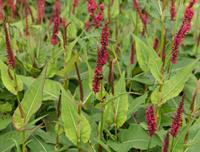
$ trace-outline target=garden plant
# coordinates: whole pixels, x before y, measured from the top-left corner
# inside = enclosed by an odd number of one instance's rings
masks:
[[[200,152],[200,0],[194,0],[0,0],[0,152]]]

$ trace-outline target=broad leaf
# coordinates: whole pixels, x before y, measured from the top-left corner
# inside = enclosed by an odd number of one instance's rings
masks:
[[[139,64],[141,69],[146,72],[150,70],[150,71],[154,77],[158,82],[161,82],[161,70],[162,62],[160,58],[159,58],[157,54],[152,47],[146,44],[140,39],[138,37],[134,36],[135,41],[136,49],[137,60]]]
[[[148,147],[150,137],[148,135],[147,131],[138,124],[133,124],[127,129],[125,129],[121,130],[120,135],[120,142],[116,142],[110,141],[108,143],[109,146],[117,152],[123,152],[128,151],[132,148],[143,150],[146,150]],[[156,146],[156,145],[160,146],[162,143],[161,139],[156,135],[154,135],[151,140],[150,148],[152,148]]]
[[[30,119],[37,111],[40,107],[42,103],[43,91],[45,79],[46,72],[46,68],[45,68],[41,75],[40,75],[38,79],[37,79],[32,83],[30,87],[25,94],[23,99],[21,102],[21,106],[19,105],[15,111],[13,117],[13,125],[14,125],[16,129],[23,129],[28,123]]]
[[[128,100],[128,96],[126,92],[125,76],[124,72],[122,76],[116,84],[114,88],[115,88],[115,97],[117,98],[113,98],[111,102],[110,100],[108,104],[106,104],[104,115],[104,119],[108,124],[112,123],[116,123],[117,128],[119,128],[123,125],[127,118],[128,106],[129,105]]]
[[[8,66],[6,66],[0,59],[0,64],[1,78],[4,85],[12,94],[17,95],[18,92],[22,90],[23,90],[23,84],[22,82],[14,72],[13,70],[8,68]]]
[[[113,3],[113,6],[111,8],[111,17],[114,18],[119,14],[119,9],[120,5],[119,4],[119,0],[115,0]]]
[[[61,112],[61,117],[64,124],[64,130],[66,135],[70,140],[72,142],[76,145],[77,145],[79,139],[81,141],[79,142],[85,143],[89,140],[91,132],[91,130],[90,125],[88,121],[85,117],[81,111],[81,115],[78,114],[77,108],[75,104],[75,102],[68,92],[65,91],[64,88],[61,88],[62,92],[62,96],[61,101],[62,105]],[[80,138],[77,137],[80,136]],[[79,133],[80,131],[80,135]]]
[[[151,99],[152,103],[156,104],[161,105],[166,102],[166,101],[175,97],[183,90],[185,82],[187,81],[196,63],[196,61],[194,61],[194,62],[189,65],[188,65],[180,70],[172,77],[164,83],[162,88],[160,92],[159,90],[159,86],[154,90],[151,96]]]

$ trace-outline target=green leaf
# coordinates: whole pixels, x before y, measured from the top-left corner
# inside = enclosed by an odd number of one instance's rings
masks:
[[[51,144],[47,144],[42,140],[36,136],[32,136],[32,138],[30,142],[29,142],[27,146],[29,147],[31,152],[49,152],[53,150],[54,148],[55,147]]]
[[[108,145],[114,150],[117,152],[127,152],[132,148],[143,150],[146,150],[148,147],[150,137],[148,135],[147,131],[138,124],[133,124],[127,129],[122,129],[119,136],[120,136],[120,142],[118,142],[108,141]],[[156,135],[154,135],[151,140],[151,143],[150,148],[152,148],[158,145],[159,146],[163,145],[162,144],[162,142],[160,138]]]
[[[0,102],[0,112],[6,113],[4,112],[10,112],[12,109],[12,105],[11,104],[7,102],[3,103]]]
[[[2,81],[4,85],[12,94],[17,95],[17,92],[21,91],[22,89],[23,91],[23,84],[22,82],[14,72],[11,68],[10,70],[7,65],[5,65],[0,59],[0,63],[1,77]]]
[[[129,104],[128,103],[128,95],[126,94],[123,95],[118,97],[114,102],[116,110],[117,127],[119,128],[120,127],[123,125],[127,118],[127,113]],[[124,72],[120,79],[116,84],[115,89],[115,95],[117,96],[121,94],[126,92],[125,74],[125,73]]]
[[[127,114],[128,118],[130,118],[132,113],[137,111],[140,107],[142,107],[143,104],[144,106],[145,101],[147,98],[147,93],[145,93],[145,94],[132,100],[130,100],[129,105],[129,109]]]
[[[187,81],[194,67],[197,62],[198,61],[194,61],[194,62],[188,65],[177,72],[177,73],[164,83],[162,88],[160,92],[159,90],[159,86],[154,90],[151,96],[151,99],[152,103],[156,104],[161,105],[166,102],[166,101],[175,97],[179,95],[179,93],[183,90],[185,82]]]
[[[23,99],[21,102],[21,106],[19,105],[15,111],[13,117],[13,125],[14,125],[16,129],[23,129],[28,123],[30,119],[37,111],[40,107],[42,103],[43,91],[45,79],[46,71],[47,68],[45,66],[45,68],[41,75],[32,83],[30,87],[25,94]]]
[[[62,105],[61,112],[61,117],[64,124],[64,130],[66,135],[70,140],[72,142],[76,145],[77,145],[79,139],[81,141],[79,142],[85,143],[89,140],[91,132],[91,130],[90,125],[88,121],[85,117],[81,111],[81,115],[78,114],[77,108],[75,104],[75,102],[68,92],[65,91],[64,88],[61,88],[62,92],[62,96],[61,101]],[[80,134],[78,134],[79,130],[80,128]],[[77,137],[80,136],[80,138]]]
[[[141,69],[145,72],[150,70],[150,71],[154,77],[158,82],[161,82],[161,72],[162,62],[158,56],[157,54],[152,47],[146,44],[140,39],[136,36],[134,36],[135,41],[136,49],[137,60],[139,64]]]
[[[60,84],[59,82],[48,79],[47,80],[46,78],[44,87],[43,92],[43,101],[50,100],[58,100],[60,93]],[[21,76],[20,74],[20,78],[25,85],[29,88],[34,81],[37,81],[33,78],[31,77]]]
[[[111,17],[114,18],[118,16],[119,14],[119,0],[115,0],[112,7],[111,8]]]
[[[0,126],[0,130],[2,130],[6,128],[11,122],[11,118],[2,118],[4,119],[0,118],[0,123],[1,121]]]
[[[72,56],[67,62],[66,66],[56,74],[62,77],[66,77],[64,76],[69,73],[69,72],[73,70],[75,62],[77,62],[79,58],[79,56],[80,55],[76,54]]]
[[[11,132],[8,132],[0,136],[0,146],[1,144],[0,149],[0,151],[3,152],[10,152],[11,148],[15,146],[16,144],[13,140],[17,141],[18,144],[22,144],[23,139],[22,136],[22,132],[13,131],[9,131]]]
[[[125,76],[124,72],[121,77],[117,83],[116,84],[114,88],[115,88],[115,95],[117,98],[115,99],[114,97],[113,101],[106,104],[104,115],[104,119],[108,124],[114,122],[112,123],[116,123],[117,128],[119,128],[123,125],[127,118],[128,107],[129,105],[128,100],[128,96],[126,92]]]

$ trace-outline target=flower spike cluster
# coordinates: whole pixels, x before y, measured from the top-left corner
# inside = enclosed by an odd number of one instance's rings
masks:
[[[4,17],[3,12],[3,0],[0,0],[0,21],[2,21]]]
[[[182,116],[184,109],[184,96],[183,94],[182,99],[179,105],[175,115],[173,119],[172,124],[170,130],[170,134],[174,137],[176,137],[178,133],[179,128],[180,129],[182,122]]]
[[[144,28],[145,30],[148,22],[148,16],[146,12],[144,13],[142,13],[142,11],[140,7],[139,1],[137,0],[133,0],[133,7],[137,12],[144,26]]]
[[[77,9],[78,4],[78,0],[73,0],[73,5],[72,12],[74,15],[75,12],[76,7]]]
[[[88,7],[87,5],[89,16],[90,16],[90,20],[89,20],[85,23],[88,23],[85,25],[90,25],[91,20],[92,21],[94,26],[96,27],[94,28],[98,28],[99,27],[101,22],[102,22],[104,18],[103,14],[104,16],[104,4],[102,3],[98,6],[95,0],[89,0],[88,3]],[[87,26],[86,28],[85,26],[85,29],[89,29],[87,28],[91,26]]]
[[[95,93],[99,92],[100,84],[100,82],[102,78],[103,69],[103,65],[105,65],[108,59],[108,52],[107,47],[109,42],[109,38],[110,32],[109,33],[108,23],[105,23],[103,29],[102,28],[101,44],[101,48],[98,49],[98,54],[97,58],[96,65],[94,73],[93,82],[93,89],[94,93]]]
[[[171,0],[170,7],[170,8],[171,21],[174,21],[176,16],[176,11],[175,0]]]
[[[5,38],[6,43],[7,57],[7,63],[10,67],[15,68],[16,67],[16,63],[15,56],[11,47],[11,44],[9,35],[8,28],[6,24],[4,24]]]
[[[148,127],[148,132],[150,137],[152,137],[155,133],[157,127],[156,122],[156,120],[154,112],[154,108],[152,105],[150,106],[146,109],[146,119]]]
[[[179,49],[183,40],[184,40],[186,34],[190,31],[191,27],[191,22],[194,15],[193,5],[196,3],[196,0],[190,0],[190,2],[186,9],[184,13],[183,21],[181,27],[176,35],[175,35],[172,48],[171,61],[174,64],[178,63],[177,62],[178,55],[179,53]]]
[[[131,44],[131,49],[130,60],[130,64],[134,64],[135,60],[135,51],[136,53],[134,43]]]
[[[13,0],[8,0],[7,4],[9,4],[7,5],[11,8],[12,12],[13,17],[16,13],[16,6]]]
[[[37,9],[38,19],[38,23],[41,24],[43,20],[45,12],[45,0],[37,0]]]
[[[54,16],[53,21],[54,26],[53,29],[53,33],[51,39],[51,43],[52,45],[56,45],[58,42],[57,33],[58,35],[60,24],[60,17],[61,5],[60,0],[55,0],[54,7],[53,18]]]
[[[162,147],[162,152],[168,152],[169,146],[169,132],[167,132],[167,134],[165,136]]]

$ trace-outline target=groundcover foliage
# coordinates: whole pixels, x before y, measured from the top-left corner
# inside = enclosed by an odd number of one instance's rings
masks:
[[[200,148],[200,120],[199,116],[200,108],[200,67],[200,4],[198,0],[0,0],[0,129],[0,152],[134,152],[197,152]]]

